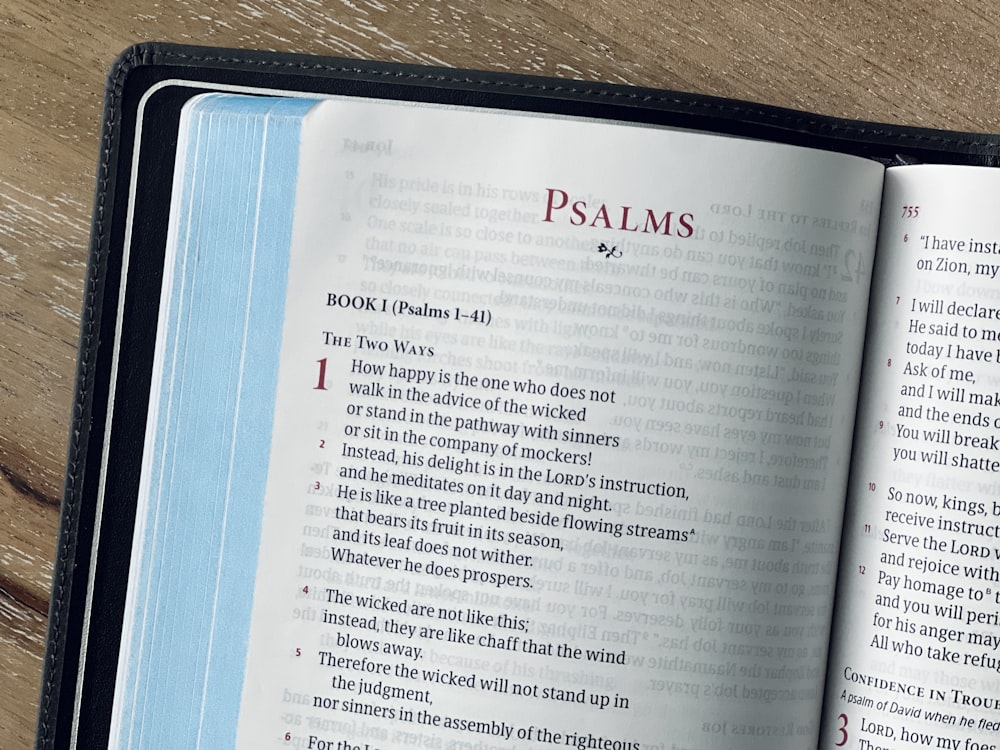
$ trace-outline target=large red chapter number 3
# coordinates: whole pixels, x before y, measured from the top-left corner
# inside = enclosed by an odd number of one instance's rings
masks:
[[[848,734],[847,730],[848,718],[845,713],[840,713],[838,717],[840,724],[837,730],[840,736],[840,741],[835,743],[837,747],[843,747],[848,742]]]

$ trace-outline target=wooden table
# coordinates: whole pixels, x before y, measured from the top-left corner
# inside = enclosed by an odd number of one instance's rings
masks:
[[[104,77],[117,53],[134,42],[151,39],[224,46],[238,46],[604,80],[730,96],[842,116],[966,130],[1000,132],[1000,88],[997,84],[1000,32],[993,0],[901,4],[880,0],[863,3],[817,3],[810,0],[764,0],[754,3],[713,0],[667,3],[657,0],[442,0],[326,2],[291,0],[278,6],[265,0],[186,0],[154,3],[147,0],[0,0],[0,401],[0,742],[6,749],[32,745],[72,395],[78,329]]]

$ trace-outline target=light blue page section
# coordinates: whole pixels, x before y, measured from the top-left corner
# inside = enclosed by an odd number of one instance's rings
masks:
[[[268,461],[286,285],[301,119],[316,101],[213,94],[193,100],[184,119],[188,134],[175,181],[171,239],[169,243],[145,458],[112,733],[112,748],[233,748],[243,679]]]

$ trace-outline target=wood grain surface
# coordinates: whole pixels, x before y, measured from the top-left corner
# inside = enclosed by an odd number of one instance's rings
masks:
[[[122,48],[146,40],[256,48],[592,79],[708,93],[850,117],[974,131],[1000,132],[1000,24],[993,0],[913,3],[794,0],[663,2],[659,0],[398,0],[191,0],[152,2],[140,0],[0,0],[0,675],[0,746],[17,749],[32,745],[70,413],[82,289],[105,72]]]

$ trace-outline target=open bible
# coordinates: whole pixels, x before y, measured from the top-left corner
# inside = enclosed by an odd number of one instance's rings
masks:
[[[1000,173],[989,167],[992,139],[857,126],[791,113],[619,88],[463,74],[151,45],[124,59],[111,88],[109,133],[116,133],[95,220],[94,293],[81,358],[79,441],[71,452],[61,566],[39,736],[40,747],[441,748],[995,748],[1000,727],[1000,221]]]

